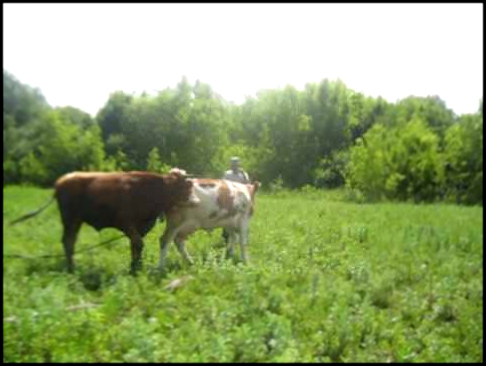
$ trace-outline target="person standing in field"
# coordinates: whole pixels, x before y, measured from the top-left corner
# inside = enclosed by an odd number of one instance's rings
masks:
[[[248,174],[240,167],[240,159],[235,156],[230,159],[231,169],[227,170],[224,174],[223,179],[224,179],[244,184],[251,184]],[[225,229],[223,229],[222,235],[224,239],[226,244],[228,244],[229,235]]]
[[[231,165],[231,169],[227,170],[224,175],[223,178],[224,179],[244,184],[250,184],[250,180],[248,174],[240,167],[239,162],[240,164],[240,159],[237,157],[232,157],[230,160]]]

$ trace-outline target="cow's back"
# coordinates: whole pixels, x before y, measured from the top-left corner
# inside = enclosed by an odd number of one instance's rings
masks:
[[[117,185],[117,179],[119,175],[115,173],[74,172],[65,175],[59,178],[55,185],[57,198],[63,220],[68,223],[76,221],[80,221],[85,222],[99,230],[105,227],[114,226],[115,222],[116,202],[115,196]]]
[[[186,232],[189,233],[199,228],[206,229],[212,229],[220,227],[237,227],[244,216],[250,214],[251,210],[251,196],[245,184],[236,183],[227,180],[207,179],[193,179],[193,193],[197,204],[179,207],[177,211],[172,214],[170,218],[176,226],[183,224],[187,228]]]
[[[130,223],[141,230],[146,231],[154,224],[154,219],[160,211],[160,204],[163,188],[162,177],[153,174],[140,172],[103,173],[87,172],[77,172],[65,175],[56,182],[56,195],[63,215],[68,219],[79,219],[99,230],[103,228],[110,227],[122,229]]]

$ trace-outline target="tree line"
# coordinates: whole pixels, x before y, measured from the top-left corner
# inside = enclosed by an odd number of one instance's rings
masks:
[[[197,81],[191,85],[184,76],[175,88],[167,88],[152,96],[146,93],[137,96],[118,91],[113,92],[94,118],[73,106],[52,108],[39,90],[23,84],[4,69],[4,185],[28,183],[48,187],[62,174],[76,170],[118,171],[125,170],[145,170],[163,172],[172,166],[178,166],[197,176],[220,177],[227,167],[230,156],[239,155],[252,180],[257,178],[264,186],[275,184],[290,188],[300,188],[308,185],[320,188],[347,187],[369,201],[385,199],[420,202],[445,201],[469,204],[482,204],[482,161],[483,137],[482,98],[477,113],[456,116],[438,96],[420,97],[411,96],[395,103],[354,92],[340,80],[308,83],[302,91],[290,85],[280,89],[262,90],[239,105],[226,102],[207,84]]]

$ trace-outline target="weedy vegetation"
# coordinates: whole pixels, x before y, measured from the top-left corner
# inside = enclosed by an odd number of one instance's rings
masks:
[[[418,205],[403,203],[360,204],[347,201],[344,194],[306,189],[300,192],[258,193],[256,201],[256,211],[251,223],[249,248],[250,264],[225,259],[220,230],[196,233],[186,243],[196,262],[194,266],[186,266],[173,244],[169,252],[167,273],[157,272],[159,238],[165,224],[158,224],[145,239],[144,268],[136,278],[128,275],[129,243],[125,237],[108,245],[76,256],[77,269],[73,275],[66,274],[64,258],[4,259],[3,282],[4,308],[4,362],[357,362],[483,362],[483,212],[481,207],[464,207],[447,204]],[[43,204],[51,196],[52,190],[16,186],[4,188],[4,253],[29,255],[62,254],[61,227],[58,210],[54,206],[29,221],[10,227],[9,221]],[[78,251],[119,234],[109,228],[99,233],[84,224],[76,247]]]

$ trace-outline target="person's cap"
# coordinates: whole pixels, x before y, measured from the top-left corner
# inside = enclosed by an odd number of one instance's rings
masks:
[[[240,161],[239,157],[233,156],[235,157],[231,157],[230,161],[233,162],[239,162]]]

